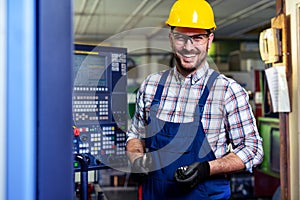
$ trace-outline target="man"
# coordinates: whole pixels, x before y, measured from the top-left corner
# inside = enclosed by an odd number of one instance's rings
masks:
[[[230,199],[230,185],[225,174],[246,170],[251,172],[254,167],[261,163],[263,157],[262,140],[257,130],[256,122],[249,104],[247,94],[243,88],[235,81],[217,73],[209,67],[206,58],[214,36],[212,32],[216,27],[211,6],[205,0],[179,0],[173,4],[167,23],[171,28],[169,38],[176,62],[174,69],[150,75],[142,84],[137,95],[136,110],[132,125],[128,132],[127,153],[132,165],[132,172],[137,173],[143,177],[142,190],[143,199]],[[228,151],[230,145],[232,150]]]

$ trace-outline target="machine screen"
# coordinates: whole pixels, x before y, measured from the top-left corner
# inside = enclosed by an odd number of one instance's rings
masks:
[[[87,86],[98,87],[96,86],[103,87],[107,87],[107,77],[106,72],[107,60],[107,56],[93,55],[75,54],[74,59],[74,75],[75,79],[74,85],[77,86]]]

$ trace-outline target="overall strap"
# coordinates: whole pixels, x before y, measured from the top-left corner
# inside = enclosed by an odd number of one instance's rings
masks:
[[[159,104],[162,94],[166,80],[169,74],[170,70],[166,70],[162,75],[158,84],[154,98],[152,102],[151,106],[157,104]]]
[[[203,113],[204,107],[207,99],[209,95],[209,93],[213,84],[215,80],[219,75],[219,73],[215,71],[214,71],[209,78],[200,99],[198,103],[199,107],[199,113],[200,111],[199,116],[201,117]]]

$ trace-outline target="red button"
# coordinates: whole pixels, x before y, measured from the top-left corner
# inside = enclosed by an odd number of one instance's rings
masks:
[[[74,136],[79,136],[80,135],[80,131],[79,128],[74,128]]]

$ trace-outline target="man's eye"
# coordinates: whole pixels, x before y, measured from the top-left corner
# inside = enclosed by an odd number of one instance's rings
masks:
[[[196,36],[195,37],[194,35],[193,40],[198,41],[200,41],[204,39],[204,36],[200,35]]]
[[[174,36],[176,40],[185,40],[185,37],[181,35],[176,35]]]

